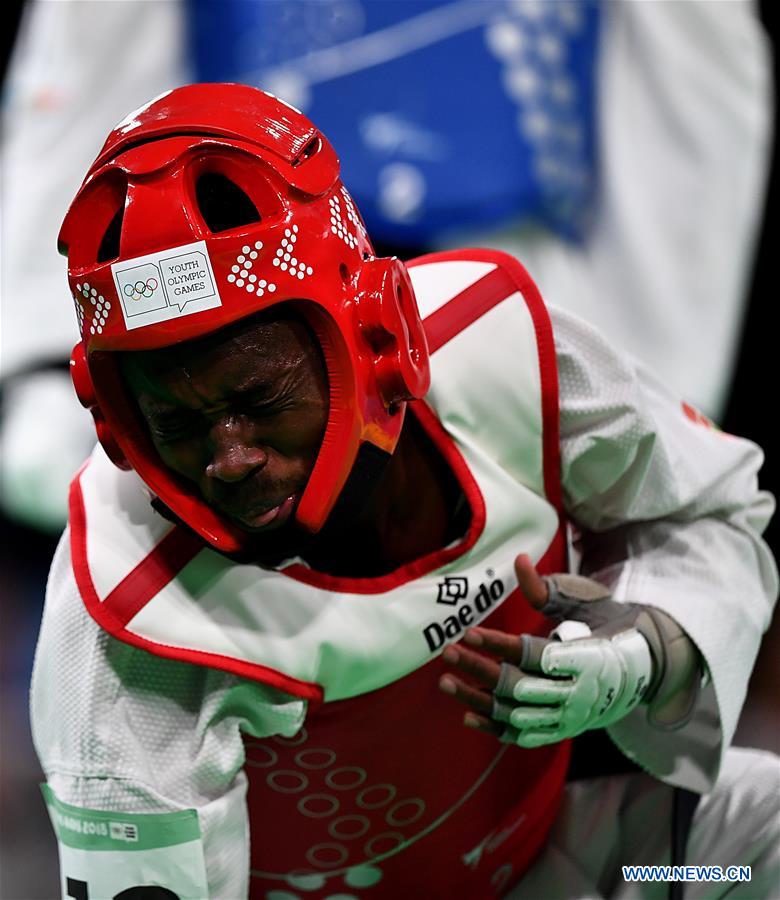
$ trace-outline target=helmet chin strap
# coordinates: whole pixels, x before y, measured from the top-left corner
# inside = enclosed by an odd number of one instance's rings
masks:
[[[384,451],[372,444],[362,443],[351,472],[330,515],[326,521],[324,528],[330,534],[341,532],[356,520],[368,504],[388,464],[392,458],[392,454]]]

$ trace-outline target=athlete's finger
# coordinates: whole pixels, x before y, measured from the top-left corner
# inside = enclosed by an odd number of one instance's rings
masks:
[[[540,678],[532,676],[523,675],[515,684],[512,689],[512,699],[519,702],[550,705],[561,704],[567,700],[571,694],[574,682],[553,681],[547,678]]]
[[[500,671],[500,666],[497,662],[488,659],[462,646],[455,646],[451,645],[443,651],[442,657],[448,663],[456,666],[462,671],[478,679],[492,690],[498,682]]]
[[[467,684],[452,674],[448,673],[441,676],[439,680],[439,687],[441,691],[464,703],[485,716],[489,716],[492,708],[492,696]]]
[[[530,604],[536,609],[540,609],[546,604],[548,597],[548,591],[547,586],[538,573],[530,557],[525,554],[519,554],[515,560],[514,567],[520,590]]]
[[[463,724],[467,727],[498,737],[503,733],[505,727],[503,724],[495,722],[490,719],[472,712],[468,712],[464,715]]]
[[[465,643],[501,657],[508,662],[519,664],[522,658],[523,646],[520,636],[492,629],[477,626],[467,629],[463,639]]]
[[[520,706],[514,709],[509,716],[509,721],[511,725],[521,731],[526,731],[558,727],[562,714],[561,708]]]
[[[563,735],[559,729],[524,731],[519,731],[513,729],[515,736],[514,743],[526,749],[533,749],[542,746],[557,743],[563,740]]]

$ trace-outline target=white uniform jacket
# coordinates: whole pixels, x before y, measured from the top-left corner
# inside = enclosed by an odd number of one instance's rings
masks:
[[[767,628],[777,587],[777,569],[760,535],[773,510],[773,500],[756,486],[762,455],[756,445],[721,432],[583,322],[568,313],[536,310],[552,330],[559,388],[560,467],[563,507],[574,526],[583,572],[611,586],[617,599],[656,606],[677,620],[698,646],[707,669],[695,710],[685,727],[665,732],[649,724],[642,706],[609,730],[622,751],[659,779],[703,792],[712,785],[737,722],[762,632]],[[296,734],[306,717],[306,701],[229,671],[155,655],[110,636],[88,613],[74,578],[68,530],[53,561],[33,680],[32,717],[36,746],[62,823],[70,806],[118,814],[173,814],[196,810],[198,826],[189,836],[200,841],[209,896],[245,896],[248,876],[243,732],[256,737]],[[508,389],[540,399],[539,358],[530,317],[498,318],[502,303],[488,309],[469,326],[468,352],[457,360],[474,382],[500,374],[508,353],[516,353],[521,376]],[[506,263],[492,251],[465,251],[424,258],[411,271],[422,315],[429,318],[450,299]],[[479,396],[487,417],[517,431],[518,445],[535,454],[543,442],[527,439],[539,417],[517,422],[502,420],[501,398],[488,391]],[[125,533],[98,533],[89,553],[103,560],[119,555],[139,521],[131,519]],[[447,410],[448,365],[446,353],[433,353],[431,407]],[[557,524],[542,504],[537,520],[549,543]],[[457,443],[458,417],[450,412],[441,419]],[[132,500],[133,517],[157,515]],[[241,624],[228,609],[220,620],[226,628]],[[99,448],[89,467],[107,468]],[[198,868],[184,856],[167,865]],[[346,697],[335,667],[334,686]],[[93,507],[105,501],[97,491]],[[548,545],[540,541],[537,559]]]

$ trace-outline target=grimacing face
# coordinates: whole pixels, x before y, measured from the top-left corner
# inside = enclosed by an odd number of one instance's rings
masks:
[[[154,445],[166,466],[197,485],[206,502],[240,529],[253,533],[273,532],[290,522],[317,458],[328,417],[327,377],[320,349],[304,322],[282,310],[238,322],[204,338],[160,350],[122,353],[120,363],[127,386],[135,398]]]

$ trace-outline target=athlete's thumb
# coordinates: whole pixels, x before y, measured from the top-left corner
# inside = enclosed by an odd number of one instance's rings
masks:
[[[532,607],[539,610],[546,604],[548,596],[548,587],[537,571],[530,557],[525,554],[520,554],[515,559],[514,566],[519,588]]]

